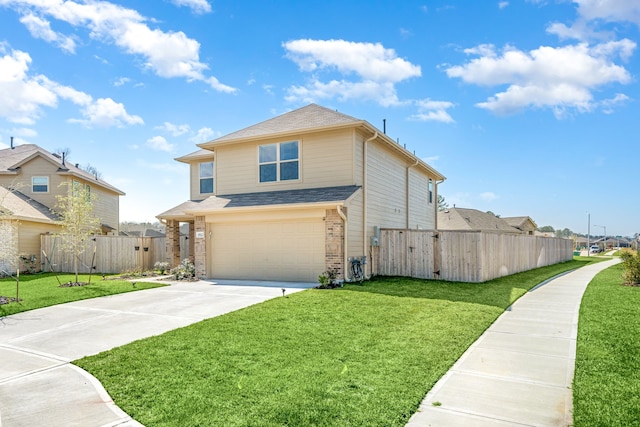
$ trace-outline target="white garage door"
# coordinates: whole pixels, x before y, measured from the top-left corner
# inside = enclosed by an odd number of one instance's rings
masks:
[[[316,282],[319,274],[325,270],[325,227],[322,219],[269,222],[216,223],[212,225],[211,262],[212,269],[211,277],[222,279],[249,279]]]

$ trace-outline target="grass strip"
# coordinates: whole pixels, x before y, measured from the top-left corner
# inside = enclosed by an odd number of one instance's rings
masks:
[[[576,365],[573,389],[575,426],[640,426],[640,339],[638,335],[640,328],[640,287],[622,286],[621,274],[623,270],[621,265],[616,265],[601,272],[592,280],[584,294],[580,310],[578,329]]]
[[[338,290],[311,290],[276,299],[73,362],[98,377],[118,406],[146,426],[198,426],[213,425],[236,426],[404,426],[427,392],[461,355],[506,308],[533,286],[552,276],[584,265],[586,261],[571,261],[478,284],[432,281],[402,278],[379,278],[361,285],[350,285]]]
[[[137,282],[134,288],[132,282],[121,280],[102,280],[101,276],[93,275],[91,285],[71,287],[59,287],[57,279],[53,273],[42,273],[44,274],[24,275],[20,276],[19,287],[19,297],[21,301],[0,305],[0,317],[35,309],[63,303],[86,299],[164,286],[162,283],[144,282]],[[15,298],[16,294],[16,282],[14,277],[0,279],[0,295]],[[75,280],[75,276],[71,274],[59,274],[58,278],[63,283]],[[89,280],[89,275],[80,275],[78,281],[85,282]]]

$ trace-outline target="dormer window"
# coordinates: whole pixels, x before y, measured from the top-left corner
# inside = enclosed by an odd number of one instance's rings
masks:
[[[286,142],[269,144],[259,146],[259,174],[260,182],[272,182],[294,180],[299,180],[299,141]]]
[[[32,192],[35,193],[48,193],[49,183],[49,178],[45,176],[44,177],[40,176],[36,176],[32,177]]]
[[[214,191],[214,162],[203,162],[199,164],[199,178],[200,194],[212,194]]]

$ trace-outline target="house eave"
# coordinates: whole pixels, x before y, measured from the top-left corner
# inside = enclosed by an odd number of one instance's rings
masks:
[[[338,200],[334,201],[328,201],[305,203],[277,204],[271,205],[248,206],[226,208],[214,208],[198,210],[185,210],[185,213],[194,216],[200,216],[212,214],[232,214],[250,212],[284,211],[290,210],[315,209],[325,209],[334,208],[337,206],[344,206],[347,200]]]

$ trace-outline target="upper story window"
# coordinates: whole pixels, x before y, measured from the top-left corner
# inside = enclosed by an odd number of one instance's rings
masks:
[[[430,178],[429,177],[428,184],[428,195],[429,199],[428,200],[429,204],[432,204],[433,202],[433,180]]]
[[[32,178],[32,192],[35,193],[48,193],[49,191],[49,178],[47,177],[41,177],[35,176],[33,177]]]
[[[200,194],[206,194],[214,192],[214,162],[203,162],[199,164],[199,186]]]
[[[260,182],[271,182],[293,180],[299,179],[299,141],[292,141],[286,142],[263,145],[259,146],[259,170]]]

